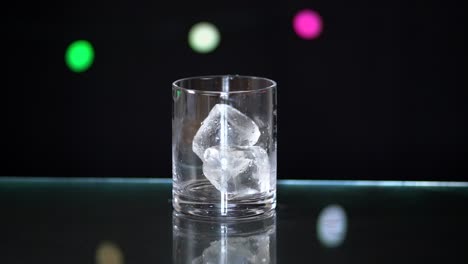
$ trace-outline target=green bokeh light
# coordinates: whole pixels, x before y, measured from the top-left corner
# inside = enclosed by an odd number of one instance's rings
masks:
[[[78,40],[71,43],[67,48],[65,55],[65,61],[70,70],[74,72],[83,72],[87,70],[93,64],[94,58],[94,49],[90,42],[85,40]]]
[[[212,24],[208,22],[200,22],[194,25],[193,25],[189,32],[188,40],[190,46],[195,52],[202,53],[207,53],[211,52],[216,49],[220,42],[220,34],[217,28]]]

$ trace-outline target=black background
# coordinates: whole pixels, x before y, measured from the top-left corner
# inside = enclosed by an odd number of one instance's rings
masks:
[[[278,82],[278,178],[341,179],[466,180],[467,120],[465,73],[465,9],[462,1],[323,1],[116,1],[99,1],[83,0],[56,3],[43,1],[31,3],[20,1],[4,5],[1,20],[3,76],[0,95],[1,147],[0,175],[7,176],[156,177],[171,177],[171,83],[177,79],[190,76],[218,74],[237,74],[263,76]],[[221,45],[212,53],[204,55],[194,53],[187,44],[187,33],[191,26],[201,20],[215,23],[221,33]],[[69,71],[64,62],[64,53],[67,46],[76,39],[87,39],[94,45],[96,56],[93,66],[86,73],[78,74]],[[323,16],[324,31],[318,39],[308,41],[297,38],[290,25],[294,14],[304,8],[314,9]]]

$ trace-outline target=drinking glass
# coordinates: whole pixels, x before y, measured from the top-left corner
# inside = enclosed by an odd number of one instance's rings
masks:
[[[206,217],[238,218],[255,216],[272,210],[276,207],[277,130],[276,105],[276,83],[272,80],[261,77],[233,75],[215,75],[184,78],[173,82],[172,143],[173,206],[179,212]]]

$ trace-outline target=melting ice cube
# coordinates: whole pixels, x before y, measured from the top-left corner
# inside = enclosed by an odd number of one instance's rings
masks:
[[[270,166],[268,154],[261,146],[254,146],[260,138],[260,131],[256,123],[250,118],[233,107],[225,104],[216,104],[208,115],[197,132],[193,140],[192,148],[194,152],[203,162],[203,172],[205,176],[220,192],[230,194],[237,196],[245,195],[268,191],[270,184]]]
[[[213,146],[220,145],[245,146],[253,146],[258,140],[260,136],[260,132],[258,127],[253,120],[233,107],[225,104],[216,104],[205,119],[194,137],[192,148],[199,158],[203,160],[203,156],[206,149]]]
[[[214,146],[205,151],[203,168],[203,172],[207,179],[221,192],[237,195],[244,195],[268,191],[270,184],[270,167],[268,155],[264,149],[258,146],[240,147],[228,147]]]

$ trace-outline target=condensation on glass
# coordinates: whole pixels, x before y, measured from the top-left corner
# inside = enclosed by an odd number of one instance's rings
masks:
[[[173,82],[172,144],[173,206],[179,212],[208,217],[248,217],[261,214],[273,210],[276,205],[276,170],[277,166],[276,135],[277,124],[276,117],[276,83],[272,80],[259,77],[231,75],[191,77]]]

